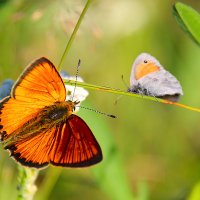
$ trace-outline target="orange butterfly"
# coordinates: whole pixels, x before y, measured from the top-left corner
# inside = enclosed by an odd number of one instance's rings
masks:
[[[0,103],[0,137],[4,144],[4,148],[10,150],[12,157],[23,165],[38,168],[43,167],[49,164],[66,167],[84,167],[92,165],[101,161],[102,159],[102,153],[99,145],[90,129],[82,119],[76,115],[72,114],[76,105],[80,102],[65,101],[66,97],[66,91],[65,86],[61,78],[54,65],[47,59],[43,57],[37,60],[27,67],[12,88],[11,95],[3,99]]]

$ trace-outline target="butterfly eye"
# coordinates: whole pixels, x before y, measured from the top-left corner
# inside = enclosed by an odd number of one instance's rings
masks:
[[[144,63],[148,63],[148,61],[146,60],[144,60]]]

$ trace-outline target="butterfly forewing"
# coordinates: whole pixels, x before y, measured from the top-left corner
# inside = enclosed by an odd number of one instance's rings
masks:
[[[160,69],[159,67],[151,63],[143,64],[144,63],[140,64],[136,67],[135,72],[135,77],[133,77],[137,80],[153,72],[159,71]]]
[[[66,97],[66,92],[64,84],[59,74],[54,66],[50,61],[45,58],[41,57],[43,58],[38,59],[27,68],[25,70],[20,77],[13,88],[13,89],[11,94],[13,98],[23,101],[28,102],[38,101],[45,106],[50,104],[50,102],[60,101],[64,101]]]
[[[9,135],[15,130],[20,128],[23,124],[36,116],[40,110],[46,106],[52,105],[55,101],[64,101],[66,97],[66,90],[63,82],[61,78],[53,64],[49,60],[45,58],[40,58],[27,67],[22,74],[14,86],[11,93],[11,98],[8,97],[1,101],[0,106],[0,134]]]

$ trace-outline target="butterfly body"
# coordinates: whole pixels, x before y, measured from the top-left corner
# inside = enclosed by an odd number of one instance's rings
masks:
[[[179,82],[172,74],[165,70],[159,62],[152,56],[146,53],[141,53],[136,59],[133,64],[131,72],[130,81],[130,88],[127,90],[130,92],[137,93],[150,96],[158,97],[166,99],[173,101],[178,101],[180,96],[184,94],[183,93],[182,88]]]
[[[79,117],[73,113],[75,106],[80,102],[74,101],[65,101],[66,97],[66,90],[63,81],[52,63],[47,58],[40,58],[31,64],[22,74],[12,89],[10,97],[7,97],[0,102],[0,137],[4,145],[4,148],[10,151],[12,157],[23,165],[38,168],[44,167],[50,163],[57,166],[76,167],[84,167],[92,165],[102,160],[102,153],[99,145],[86,123]]]

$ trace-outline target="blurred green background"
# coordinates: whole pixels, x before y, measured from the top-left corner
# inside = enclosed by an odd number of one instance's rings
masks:
[[[37,180],[38,191],[35,199],[65,200],[90,199],[102,200],[119,199],[125,200],[130,199],[176,200],[191,199],[190,195],[200,180],[200,114],[187,110],[141,99],[123,96],[115,103],[118,96],[113,94],[99,91],[90,91],[85,106],[116,115],[118,119],[111,119],[86,110],[80,111],[80,115],[88,124],[102,147],[104,155],[103,162],[94,167],[82,169],[63,169],[51,167],[41,171]],[[94,0],[85,16],[65,63],[63,69],[74,75],[76,70],[78,59],[82,60],[80,75],[88,83],[118,88],[122,90],[127,90],[121,79],[122,74],[128,85],[132,63],[140,52],[148,52],[157,58],[166,69],[176,76],[181,83],[185,94],[181,99],[182,103],[200,108],[200,49],[179,27],[172,13],[173,0]],[[16,79],[29,62],[42,56],[47,56],[57,67],[71,33],[86,2],[82,0],[42,0],[0,0],[0,81],[9,78]],[[17,194],[16,188],[17,184],[17,165],[1,147],[0,156],[0,200],[15,199]],[[200,11],[200,2],[195,0],[181,1]],[[134,197],[118,196],[119,190],[123,190],[120,194],[131,192]],[[114,159],[117,154],[117,161],[108,161]]]

